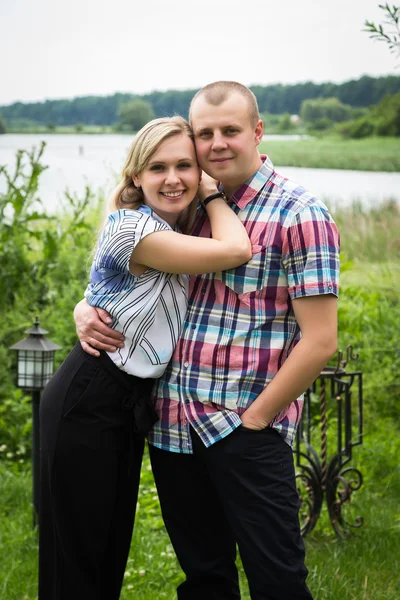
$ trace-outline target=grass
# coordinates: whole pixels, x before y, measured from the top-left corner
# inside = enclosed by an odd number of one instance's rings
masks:
[[[344,541],[337,540],[328,519],[325,507],[315,528],[306,539],[306,562],[309,569],[309,585],[315,600],[397,600],[400,596],[400,439],[398,435],[400,351],[398,336],[400,316],[400,246],[398,240],[400,213],[395,204],[389,203],[378,210],[365,212],[358,205],[334,214],[341,233],[343,258],[342,289],[339,305],[340,347],[344,348],[351,341],[361,356],[357,366],[364,374],[365,408],[365,435],[363,445],[355,449],[352,465],[360,469],[364,477],[364,485],[354,495],[349,509],[352,515],[362,515],[365,525]],[[32,529],[31,494],[31,473],[29,463],[20,463],[16,457],[6,458],[10,448],[3,448],[3,435],[11,445],[13,432],[29,445],[22,431],[27,425],[22,415],[23,405],[21,398],[16,396],[13,400],[14,410],[0,433],[0,600],[34,600],[37,596],[37,535]],[[176,598],[175,588],[184,577],[176,560],[163,524],[147,455],[142,470],[138,514],[121,600],[171,600]],[[246,580],[238,560],[243,600],[249,600]],[[69,314],[70,309],[63,304],[52,307],[53,315]],[[329,449],[333,442],[333,433],[329,432]],[[14,428],[17,421],[21,424],[20,430]],[[73,332],[69,321],[66,327]]]
[[[294,141],[263,141],[259,147],[261,152],[269,155],[275,165],[285,166],[372,171],[400,172],[400,138],[367,138],[360,140],[347,140],[336,137],[322,137],[317,139],[309,139]]]
[[[356,203],[346,208],[332,209],[332,215],[339,229],[341,240],[341,251],[348,260],[354,260],[358,265],[373,263],[380,263],[381,270],[385,270],[382,263],[395,264],[400,264],[400,205],[394,201],[389,200],[376,208],[364,208],[360,203]]]
[[[364,526],[344,541],[336,539],[324,509],[315,529],[306,539],[307,563],[309,570],[308,584],[316,600],[398,600],[400,589],[400,518],[398,500],[400,493],[399,460],[400,442],[395,424],[388,421],[368,431],[363,446],[356,449],[353,464],[360,468],[364,476],[364,485],[354,496],[354,508],[365,520]],[[136,525],[125,577],[121,600],[171,600],[176,598],[176,587],[184,578],[176,560],[161,518],[157,497],[147,455],[143,467]],[[32,529],[30,502],[31,498],[31,475],[29,470],[17,475],[2,467],[0,471],[1,490],[0,507],[2,534],[0,541],[1,566],[0,571],[0,600],[32,600],[36,598],[37,574],[37,535]],[[243,600],[250,599],[244,574],[238,560]]]

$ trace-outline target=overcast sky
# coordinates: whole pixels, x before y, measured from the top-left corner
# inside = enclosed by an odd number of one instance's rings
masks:
[[[317,82],[342,82],[365,74],[375,76],[400,73],[395,59],[384,43],[374,42],[363,30],[365,19],[382,21],[384,12],[377,7],[380,0],[201,0],[97,0],[0,0],[0,105],[18,101],[34,101],[90,95],[108,95],[118,92],[144,93],[157,90],[197,88],[217,79],[233,79],[248,85],[312,81]]]

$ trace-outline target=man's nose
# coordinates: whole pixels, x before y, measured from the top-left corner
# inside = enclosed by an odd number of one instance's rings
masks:
[[[223,135],[219,134],[214,134],[213,142],[212,145],[212,149],[216,151],[223,150],[227,147],[227,145]]]

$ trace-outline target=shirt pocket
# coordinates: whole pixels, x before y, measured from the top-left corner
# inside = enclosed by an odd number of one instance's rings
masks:
[[[246,300],[246,295],[256,292],[261,292],[265,284],[265,264],[267,247],[259,245],[252,245],[252,258],[246,263],[236,268],[216,273],[215,278],[219,280],[238,295],[239,300]]]

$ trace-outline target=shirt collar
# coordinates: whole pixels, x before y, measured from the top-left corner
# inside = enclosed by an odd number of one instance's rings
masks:
[[[240,209],[244,209],[247,205],[261,190],[274,173],[274,167],[268,156],[264,155],[260,155],[262,162],[262,164],[258,170],[245,182],[236,191],[233,196],[229,197],[229,201],[236,203]]]

